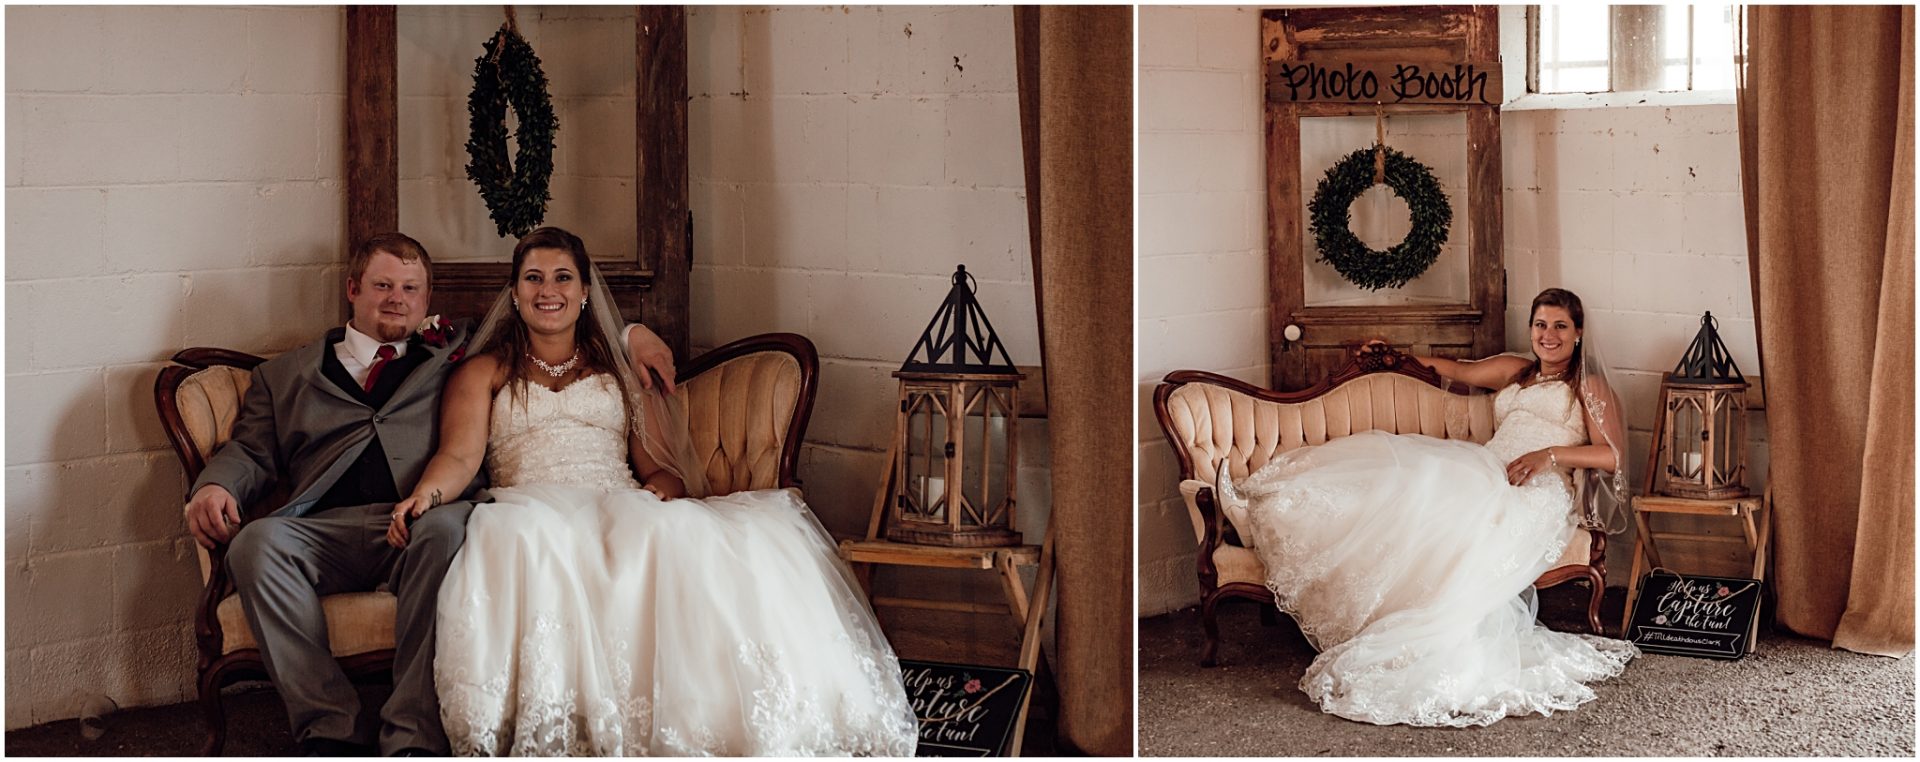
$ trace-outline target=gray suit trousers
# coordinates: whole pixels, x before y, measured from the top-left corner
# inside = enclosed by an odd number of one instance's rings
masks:
[[[472,503],[463,501],[432,508],[414,522],[406,550],[392,548],[385,539],[392,504],[340,507],[301,517],[266,517],[247,523],[234,539],[226,555],[246,616],[256,636],[268,673],[286,706],[295,740],[330,739],[373,746],[374,730],[355,726],[360,707],[357,693],[331,653],[320,598],[330,594],[371,590],[385,580],[397,598],[393,694],[382,708],[378,744],[384,754],[411,747],[444,754],[451,750],[441,725],[433,675],[436,611],[439,588],[463,541]]]

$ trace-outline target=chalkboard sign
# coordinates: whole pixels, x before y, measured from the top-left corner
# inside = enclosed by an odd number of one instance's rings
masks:
[[[1761,582],[1751,579],[1682,575],[1656,570],[1642,579],[1626,637],[1647,652],[1736,660],[1751,651],[1759,610]]]
[[[1019,716],[1031,681],[1031,673],[1024,670],[908,660],[902,659],[900,664],[908,698],[920,724],[916,756],[995,756],[1003,754]]]

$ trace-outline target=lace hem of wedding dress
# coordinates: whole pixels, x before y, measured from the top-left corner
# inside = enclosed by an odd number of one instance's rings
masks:
[[[1370,645],[1361,639],[1348,641],[1321,653],[1310,665],[1297,686],[1326,713],[1371,724],[1461,728],[1490,725],[1504,718],[1571,710],[1599,697],[1590,685],[1619,676],[1640,652],[1631,642],[1581,634],[1556,632],[1528,622],[1531,631],[1518,639],[1535,641],[1519,647],[1532,662],[1501,679],[1486,681],[1479,675],[1446,675],[1420,669],[1420,662],[1437,656],[1399,653],[1390,658],[1363,652]],[[1350,661],[1372,662],[1349,671]],[[1478,684],[1483,689],[1467,694],[1465,690]],[[1524,612],[1525,606],[1516,599],[1516,607]]]
[[[658,719],[651,701],[623,689],[632,679],[631,671],[614,670],[626,700],[583,702],[577,690],[534,691],[522,685],[511,702],[501,700],[510,690],[505,674],[481,684],[442,675],[440,685],[443,722],[455,756],[772,756],[795,757],[905,757],[914,754],[914,737],[889,723],[910,709],[874,703],[864,713],[843,702],[835,717],[822,716],[818,702],[804,695],[793,676],[782,667],[783,651],[765,644],[743,643],[738,650],[741,666],[752,667],[766,682],[752,691],[745,738],[712,726],[685,727],[655,724]],[[860,667],[875,689],[888,670],[868,658]],[[580,713],[582,703],[594,704],[591,717]],[[887,657],[892,673],[898,673],[897,660]]]

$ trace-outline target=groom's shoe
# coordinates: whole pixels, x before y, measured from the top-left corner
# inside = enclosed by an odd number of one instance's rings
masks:
[[[318,757],[362,757],[373,756],[374,750],[370,747],[337,739],[313,738],[296,744],[297,756]]]

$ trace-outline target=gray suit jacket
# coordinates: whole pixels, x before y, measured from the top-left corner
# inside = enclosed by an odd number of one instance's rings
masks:
[[[374,410],[322,374],[323,354],[335,351],[326,336],[256,366],[229,439],[213,455],[187,495],[207,484],[220,484],[246,508],[265,497],[268,487],[278,478],[291,485],[290,500],[271,515],[295,517],[307,514],[378,435],[389,462],[397,495],[410,495],[438,443],[441,391],[452,366],[447,358],[470,337],[471,321],[460,321],[445,346],[416,345],[412,351],[427,351],[430,356],[405,379],[382,409]],[[486,483],[484,468],[462,494],[469,494]]]

